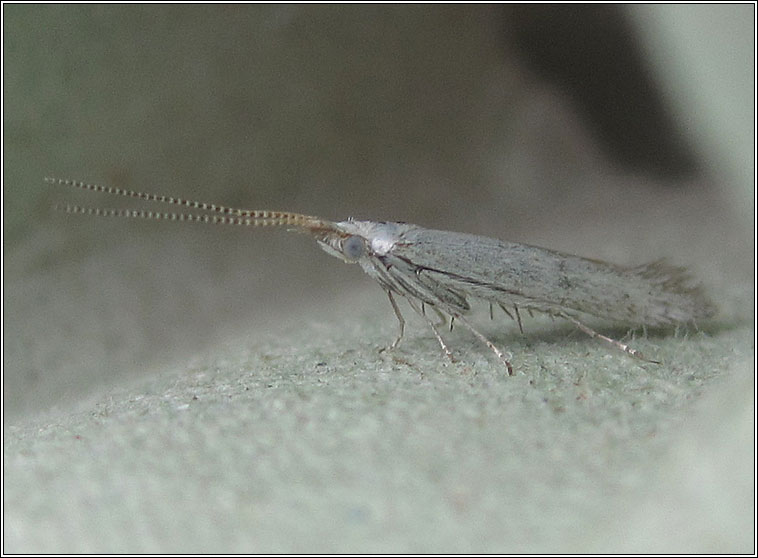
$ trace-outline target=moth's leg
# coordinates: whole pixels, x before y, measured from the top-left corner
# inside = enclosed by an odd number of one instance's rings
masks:
[[[515,319],[514,317],[502,303],[497,303],[504,312],[511,320],[515,321]]]
[[[498,303],[501,308],[508,316],[511,320],[517,321],[521,335],[525,334],[524,333],[520,316],[518,308],[514,303],[514,307],[516,318],[515,318],[502,303]]]
[[[437,315],[440,321],[436,324],[439,328],[448,322],[447,321],[444,315],[436,306],[432,306],[432,308]],[[421,312],[422,316],[426,317],[425,306],[426,308],[424,301],[421,304]],[[452,324],[451,329],[452,331]]]
[[[660,364],[660,362],[646,358],[642,353],[621,342],[603,335],[593,330],[573,317],[565,314],[560,314],[560,316],[572,322],[581,330],[593,338],[599,339],[617,348],[634,357],[644,361],[656,364]]]
[[[435,306],[433,306],[433,309],[437,315],[440,321],[436,324],[439,327],[444,326],[447,322],[446,318],[442,312]]]
[[[405,321],[393,296],[391,290],[386,290],[387,294],[395,314],[398,320],[399,328],[399,334],[397,338],[390,346],[381,350],[393,350],[398,346],[402,339],[404,335]]]
[[[517,321],[519,326],[520,332],[523,336],[524,333],[523,330],[522,323],[519,311],[518,306],[514,304],[514,311],[517,318]]]
[[[445,343],[440,334],[436,326],[432,320],[428,318],[414,302],[409,298],[408,301],[409,304],[414,311],[424,318],[433,331],[445,355],[449,358],[451,362],[455,362],[455,358],[453,357],[452,353]],[[439,311],[435,307],[435,310]]]
[[[513,375],[513,369],[511,364],[500,350],[482,334],[475,329],[462,315],[456,316],[461,323],[478,338],[490,348],[506,366],[509,375]]]

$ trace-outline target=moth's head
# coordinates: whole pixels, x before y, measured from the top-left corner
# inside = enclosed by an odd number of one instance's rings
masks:
[[[319,245],[325,252],[348,263],[359,263],[362,259],[386,255],[394,246],[398,239],[397,224],[366,221],[359,221],[349,220],[333,224],[333,229],[323,233],[316,238]]]

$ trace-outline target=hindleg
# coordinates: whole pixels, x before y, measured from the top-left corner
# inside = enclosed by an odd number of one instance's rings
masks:
[[[660,364],[660,362],[646,358],[642,353],[619,341],[603,335],[597,332],[585,325],[574,317],[564,314],[560,314],[560,316],[574,323],[578,328],[591,337],[602,340],[608,344],[617,348],[634,357],[644,361],[656,364]]]

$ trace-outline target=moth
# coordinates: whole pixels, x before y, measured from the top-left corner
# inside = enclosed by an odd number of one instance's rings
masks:
[[[520,309],[542,313],[569,321],[585,333],[640,359],[655,363],[628,345],[599,333],[584,323],[584,316],[595,316],[633,328],[687,324],[713,316],[714,307],[684,269],[659,261],[636,267],[625,267],[529,245],[469,234],[430,229],[403,222],[367,221],[350,219],[338,222],[291,212],[240,209],[64,179],[45,178],[51,184],[185,207],[198,212],[164,212],[139,209],[108,209],[67,204],[56,208],[67,213],[113,217],[191,222],[256,227],[285,227],[289,230],[311,235],[324,251],[348,263],[356,263],[386,291],[399,325],[399,335],[387,349],[395,349],[404,337],[405,322],[395,297],[402,297],[429,325],[445,355],[453,361],[453,355],[438,329],[449,317],[451,326],[455,319],[493,351],[512,375],[513,367],[505,354],[471,324],[467,317],[471,307],[468,299],[480,299],[498,306],[522,328]],[[426,306],[431,307],[444,321],[436,323],[426,315]]]

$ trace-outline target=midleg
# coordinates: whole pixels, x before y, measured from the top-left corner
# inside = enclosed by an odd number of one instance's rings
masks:
[[[462,316],[458,315],[457,317],[460,322],[491,349],[506,366],[509,375],[513,375],[513,369],[511,364],[500,350],[482,334],[478,331]]]
[[[456,362],[450,350],[445,343],[440,334],[436,326],[432,320],[427,317],[415,303],[412,299],[408,299],[408,303],[414,311],[424,318],[433,331],[442,349],[445,354],[452,362]]]

